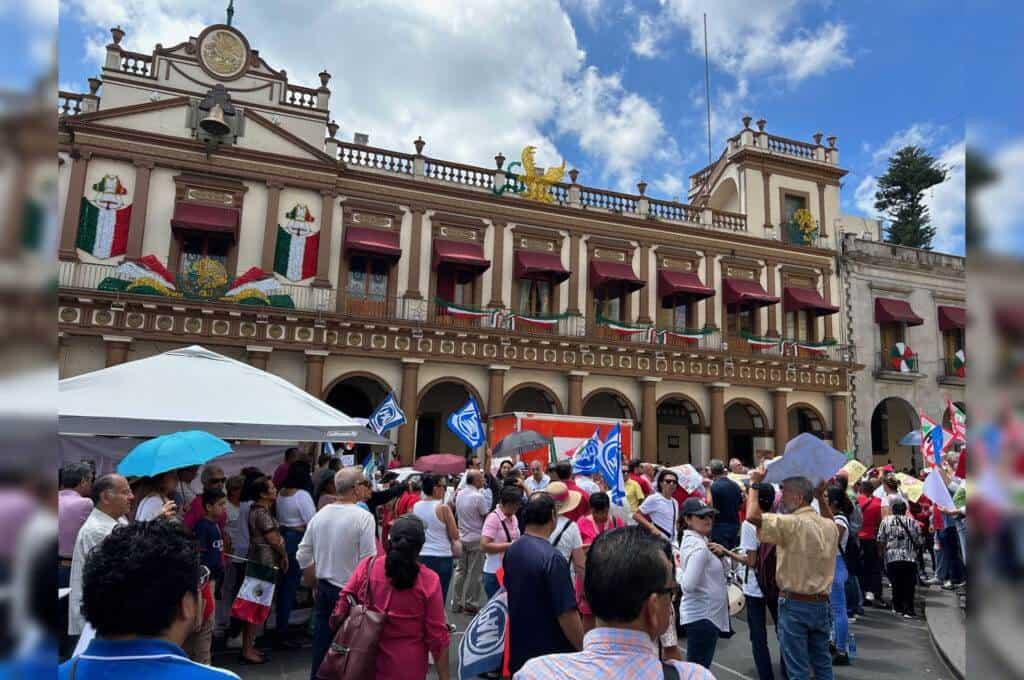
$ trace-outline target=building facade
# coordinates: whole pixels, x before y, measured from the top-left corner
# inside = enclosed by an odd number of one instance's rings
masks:
[[[847,233],[842,235],[841,267],[849,338],[858,348],[858,357],[868,368],[852,377],[854,400],[851,416],[853,427],[853,446],[861,460],[870,465],[893,464],[896,468],[923,467],[919,448],[898,443],[908,432],[920,429],[920,410],[937,422],[941,417],[948,431],[947,397],[966,411],[966,306],[967,290],[965,258],[889,244]]]
[[[60,371],[63,378],[196,342],[278,374],[354,416],[365,416],[392,390],[410,419],[393,434],[404,461],[422,453],[464,450],[444,426],[444,417],[472,394],[487,412],[526,411],[627,418],[636,421],[635,449],[642,458],[673,464],[736,456],[751,461],[758,450],[779,451],[791,435],[810,430],[846,450],[850,376],[861,367],[841,322],[837,258],[841,167],[835,137],[804,142],[774,136],[748,117],[716,162],[691,176],[688,204],[649,198],[643,181],[632,195],[584,185],[575,170],[535,168],[530,150],[503,150],[522,159],[515,166],[499,151],[490,169],[450,162],[425,154],[426,141],[417,138],[412,154],[341,141],[329,112],[331,74],[319,73],[319,88],[300,87],[269,65],[235,28],[216,24],[183,43],[141,55],[121,48],[122,30],[112,29],[101,77],[91,80],[88,94],[60,93],[59,184],[61,226],[59,292]]]

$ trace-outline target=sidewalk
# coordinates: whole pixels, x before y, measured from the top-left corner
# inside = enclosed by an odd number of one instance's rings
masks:
[[[940,657],[959,680],[964,680],[966,673],[966,623],[965,618],[958,604],[955,592],[947,591],[936,588],[930,588],[925,591],[926,606],[925,611],[927,626],[933,644]]]

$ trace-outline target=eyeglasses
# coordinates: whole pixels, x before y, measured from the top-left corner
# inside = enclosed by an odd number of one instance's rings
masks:
[[[664,479],[663,482],[665,484],[678,485],[678,481],[675,479]]]

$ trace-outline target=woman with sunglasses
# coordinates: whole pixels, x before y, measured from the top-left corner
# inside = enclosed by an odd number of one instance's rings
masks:
[[[670,470],[662,470],[658,476],[656,486],[659,491],[646,497],[633,517],[635,521],[653,534],[662,538],[675,545],[677,542],[678,532],[677,528],[679,515],[677,502],[673,496],[678,484],[678,475]]]
[[[726,581],[727,565],[725,559],[719,555],[724,548],[708,541],[717,511],[699,499],[691,498],[686,500],[682,507],[683,520],[686,527],[680,547],[680,564],[682,572],[682,599],[680,605],[679,621],[686,631],[687,643],[687,660],[710,669],[719,637],[723,634],[731,635]]]

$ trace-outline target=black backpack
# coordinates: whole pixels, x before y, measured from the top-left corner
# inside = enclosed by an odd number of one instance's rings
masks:
[[[763,543],[759,544],[755,566],[755,573],[759,587],[767,603],[778,601],[779,593],[776,577],[777,562],[776,555],[776,544]]]

